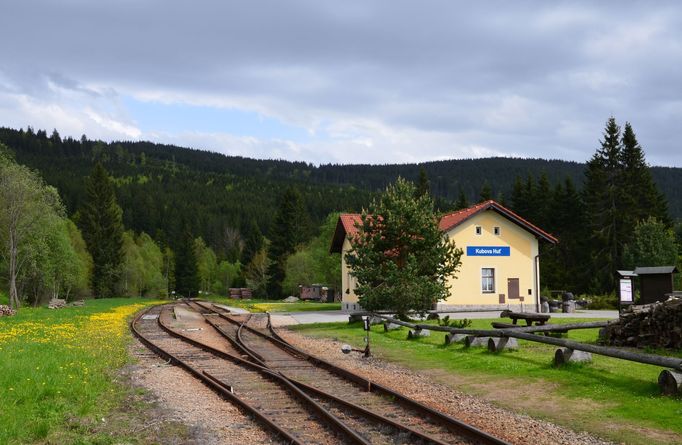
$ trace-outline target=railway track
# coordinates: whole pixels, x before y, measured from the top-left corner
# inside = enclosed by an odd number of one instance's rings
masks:
[[[297,444],[334,444],[338,443],[359,444],[369,443],[315,402],[283,377],[268,369],[231,354],[205,347],[187,337],[180,336],[169,328],[172,317],[170,305],[154,307],[138,315],[131,324],[132,331],[146,346],[171,363],[180,366],[222,396],[252,415],[286,443]]]
[[[416,443],[449,444],[460,443],[501,444],[505,442],[447,415],[435,410],[386,387],[367,380],[358,375],[301,351],[279,337],[269,322],[269,315],[233,315],[208,303],[196,301],[185,301],[187,305],[197,312],[237,350],[249,356],[252,361],[273,370],[287,379],[371,443]]]

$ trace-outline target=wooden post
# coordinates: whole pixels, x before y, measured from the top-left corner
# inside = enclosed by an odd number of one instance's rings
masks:
[[[512,350],[518,349],[518,341],[514,338],[510,338],[502,337],[498,338],[490,337],[488,340],[488,350],[491,352],[496,353],[501,351],[505,349]]]
[[[658,381],[662,394],[667,395],[677,395],[682,394],[682,372],[674,370],[663,370],[659,375]]]
[[[460,334],[450,333],[445,335],[445,345],[451,345],[449,344],[464,342],[464,341],[467,336],[463,334]]]
[[[402,326],[394,323],[386,322],[384,324],[384,332],[388,332],[393,330],[397,330],[402,328]]]
[[[576,363],[583,363],[590,362],[592,359],[591,353],[582,351],[575,350],[570,348],[560,348],[555,351],[554,362],[554,366],[560,366],[564,365],[569,362]]]
[[[465,347],[469,348],[470,347],[476,347],[487,346],[489,338],[491,337],[479,337],[471,335],[465,337]]]
[[[417,329],[413,330],[408,331],[408,339],[414,339],[419,337],[423,337],[430,336],[430,330],[426,329]]]

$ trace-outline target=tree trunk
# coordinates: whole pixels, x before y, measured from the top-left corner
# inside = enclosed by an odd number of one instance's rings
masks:
[[[16,237],[12,230],[10,230],[10,238],[9,242],[10,246],[9,265],[9,299],[10,307],[17,310],[19,307],[19,301],[16,282],[17,274],[17,259],[18,249],[16,245]]]

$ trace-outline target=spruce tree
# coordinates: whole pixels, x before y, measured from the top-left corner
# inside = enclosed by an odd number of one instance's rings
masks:
[[[367,310],[395,310],[399,318],[405,318],[410,310],[424,312],[448,295],[447,279],[459,268],[462,251],[442,235],[434,210],[432,199],[428,196],[414,197],[416,187],[410,182],[399,178],[378,199],[372,202],[367,212],[363,212],[358,236],[351,239],[352,250],[346,254],[346,259],[358,284],[356,290],[361,306]]]
[[[245,223],[242,229],[244,245],[242,252],[242,256],[241,261],[243,265],[248,265],[256,254],[263,246],[264,240],[260,229],[254,218],[250,218],[246,224]]]
[[[270,265],[268,271],[269,279],[267,287],[268,297],[273,298],[278,298],[282,296],[282,283],[285,277],[285,266],[288,256],[294,252],[297,246],[306,240],[308,221],[308,216],[305,210],[300,192],[292,187],[288,187],[282,196],[271,233],[271,243],[269,249]]]
[[[467,198],[462,188],[460,186],[458,199],[455,205],[455,210],[459,210],[468,208],[469,207],[469,203]]]
[[[199,284],[197,260],[195,251],[194,240],[191,233],[187,230],[183,230],[183,234],[180,240],[180,244],[175,252],[175,290],[180,295],[188,298],[197,296],[199,288]]]
[[[430,193],[430,186],[427,174],[424,167],[420,167],[418,180],[415,197],[420,197]]]
[[[486,180],[485,180],[480,191],[479,199],[479,203],[487,201],[492,199],[493,193],[490,183]]]
[[[623,203],[625,207],[622,216],[627,219],[626,231],[624,242],[629,243],[633,232],[637,223],[650,217],[655,217],[670,227],[671,223],[668,213],[667,202],[663,194],[659,192],[653,180],[650,169],[645,160],[643,149],[639,144],[630,123],[626,122],[624,128],[622,139],[623,189],[624,199]]]
[[[91,282],[93,294],[99,298],[115,296],[123,255],[123,236],[122,211],[117,203],[113,184],[107,172],[99,162],[94,168],[86,183],[86,202],[80,213],[80,224],[83,236],[93,260],[93,268]]]
[[[604,134],[604,138],[599,148],[587,164],[585,175],[585,184],[583,190],[592,256],[590,264],[585,265],[592,270],[592,291],[597,292],[604,292],[612,290],[615,285],[615,275],[622,258],[622,205],[624,198],[623,189],[621,155],[622,157],[620,128],[612,116],[607,123]]]

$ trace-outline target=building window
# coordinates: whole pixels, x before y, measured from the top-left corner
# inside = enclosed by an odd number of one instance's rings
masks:
[[[475,226],[475,231],[476,235],[480,235],[482,234],[482,230],[481,226]]]
[[[499,236],[501,231],[500,227],[496,226],[494,228],[494,235]]]
[[[495,285],[494,268],[482,268],[482,293],[495,293]]]

